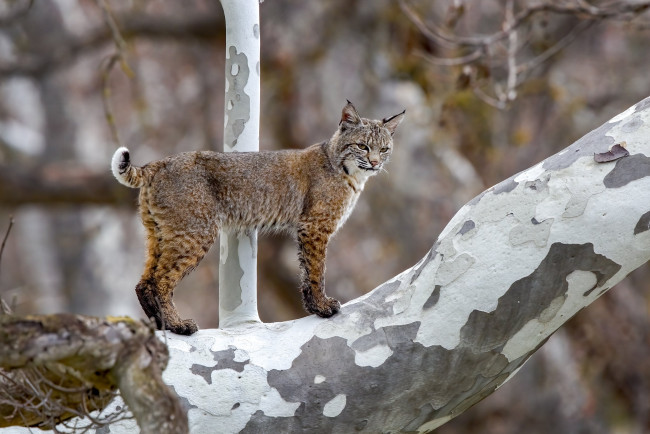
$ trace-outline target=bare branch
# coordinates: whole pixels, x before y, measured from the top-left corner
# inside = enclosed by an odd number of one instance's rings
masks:
[[[95,0],[102,11],[105,21],[110,30],[117,52],[115,56],[120,61],[120,65],[125,74],[130,78],[133,78],[134,74],[127,61],[127,44],[119,28],[113,13],[105,0]],[[112,60],[108,69],[109,72],[115,61]]]
[[[431,28],[423,22],[419,15],[407,4],[405,0],[398,0],[399,5],[404,14],[409,18],[422,34],[443,47],[453,49],[458,47],[458,43],[452,38],[445,37],[445,36],[435,24]]]
[[[511,32],[527,22],[532,17],[539,14],[549,12],[557,14],[573,16],[582,20],[592,20],[617,19],[628,20],[646,11],[650,6],[650,1],[636,2],[632,3],[624,2],[614,3],[606,7],[600,7],[584,4],[584,2],[574,6],[564,3],[555,2],[539,3],[526,7],[514,16],[507,25],[503,25],[501,30],[488,35],[466,36],[451,34],[434,23],[429,23],[427,27],[419,17],[414,22],[412,18],[417,14],[406,4],[406,0],[399,0],[400,6],[405,13],[422,32],[422,25],[428,30],[422,33],[436,40],[441,39],[457,47],[462,46],[480,46],[491,45],[501,40],[508,38]]]
[[[115,21],[118,25],[124,38],[171,39],[178,41],[209,39],[223,37],[225,25],[223,16],[216,7],[214,11],[167,17],[136,13],[130,13],[115,17]],[[45,56],[30,56],[26,54],[20,57],[16,62],[5,64],[0,64],[0,78],[23,76],[39,77],[52,73],[71,62],[79,56],[95,51],[114,40],[114,35],[110,28],[102,27],[94,30],[83,36],[72,38],[65,44],[61,44],[57,49]]]
[[[414,53],[435,65],[448,66],[465,66],[479,62],[496,71],[505,71],[505,75],[487,74],[495,81],[491,84],[492,92],[486,92],[485,88],[489,86],[485,81],[472,81],[471,85],[478,97],[493,106],[504,108],[517,97],[517,88],[523,81],[520,76],[538,67],[573,42],[579,34],[599,22],[606,20],[629,20],[635,18],[650,8],[650,1],[635,2],[627,1],[617,1],[606,4],[595,5],[583,0],[576,0],[560,2],[537,2],[527,5],[517,12],[514,0],[508,0],[504,5],[504,16],[499,30],[487,34],[465,35],[457,34],[453,29],[466,11],[466,5],[459,3],[450,8],[451,17],[445,20],[437,19],[425,21],[406,0],[399,0],[400,8],[422,34],[446,51],[445,55],[437,54],[433,56],[419,52]],[[531,33],[521,31],[541,15],[550,13],[570,17],[579,21],[540,54],[524,48],[531,45],[520,40],[520,32],[525,42]],[[445,21],[442,26],[435,21]]]
[[[18,20],[25,16],[30,10],[35,0],[27,0],[23,6],[15,9],[8,14],[0,18],[0,27],[6,26],[14,23]]]
[[[435,65],[442,66],[456,66],[465,65],[479,59],[485,55],[481,49],[477,49],[469,54],[464,56],[452,58],[445,58],[429,55],[424,53],[420,51],[416,51],[414,54]]]
[[[97,5],[102,11],[104,19],[110,30],[114,42],[118,50],[118,52],[123,53],[126,48],[126,43],[120,31],[116,22],[113,14],[105,0],[96,0]]]
[[[116,61],[123,59],[123,57],[119,54],[115,54],[107,60],[102,68],[102,72],[101,76],[102,82],[102,103],[107,123],[114,141],[118,146],[122,146],[122,143],[119,137],[119,133],[116,125],[110,100],[110,95],[111,93],[109,85],[109,79],[110,73]]]
[[[59,164],[51,164],[39,168],[21,169],[11,166],[0,165],[0,201],[6,206],[15,206],[33,203],[50,206],[78,204],[111,204],[121,206],[135,206],[138,191],[122,188],[108,172],[104,173],[98,173],[78,166],[72,167]]]
[[[572,28],[570,32],[566,35],[558,42],[538,56],[524,63],[517,66],[517,72],[522,73],[536,68],[572,43],[577,37],[581,33],[596,24],[596,21],[582,21]]]
[[[486,93],[479,87],[477,83],[473,83],[472,89],[475,95],[481,100],[489,105],[501,110],[506,109],[508,106],[506,102],[502,100],[494,98]]]
[[[516,27],[509,33],[508,42],[507,67],[508,73],[506,91],[499,99],[503,101],[513,101],[516,97],[517,75],[518,68],[516,60],[518,40],[518,33]],[[514,0],[508,0],[506,4],[505,24],[506,28],[512,26],[514,18]]]

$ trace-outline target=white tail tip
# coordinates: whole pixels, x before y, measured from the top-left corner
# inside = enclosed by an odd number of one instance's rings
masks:
[[[130,157],[129,150],[125,147],[121,147],[117,149],[112,158],[111,165],[111,169],[114,176],[119,182],[126,186],[131,187],[124,176],[130,165]]]

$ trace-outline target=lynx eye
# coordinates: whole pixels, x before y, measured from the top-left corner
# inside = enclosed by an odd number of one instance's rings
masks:
[[[380,150],[381,153],[385,153],[389,151],[389,148],[387,147],[382,147]]]
[[[356,144],[356,145],[359,149],[363,151],[368,152],[369,150],[368,146],[364,144]]]

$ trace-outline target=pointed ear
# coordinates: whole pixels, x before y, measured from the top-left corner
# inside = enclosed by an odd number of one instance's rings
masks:
[[[339,125],[346,124],[344,123],[356,125],[361,122],[361,119],[352,103],[348,100],[346,105],[343,109],[341,119]]]
[[[382,119],[383,125],[384,127],[388,129],[391,135],[393,135],[394,134],[397,127],[401,122],[403,120],[405,113],[405,109],[404,111],[396,115],[386,118]]]

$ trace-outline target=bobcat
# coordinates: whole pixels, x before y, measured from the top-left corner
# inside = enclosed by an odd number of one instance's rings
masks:
[[[219,228],[242,233],[252,230],[288,230],[296,234],[298,242],[302,297],[305,309],[322,317],[330,317],[341,309],[339,301],[325,295],[324,288],[326,247],[331,237],[344,223],[354,207],[367,179],[381,170],[391,155],[393,144],[392,137],[405,112],[380,120],[362,119],[349,101],[343,109],[339,127],[330,140],[303,149],[242,153],[224,153],[205,151],[183,153],[138,167],[131,164],[129,150],[123,147],[117,150],[112,159],[112,172],[119,182],[129,187],[140,188],[139,203],[147,240],[145,269],[135,291],[146,315],[155,319],[158,328],[166,328],[174,333],[190,335],[199,329],[193,320],[180,318],[172,301],[173,290],[179,281],[196,267],[215,241]]]

